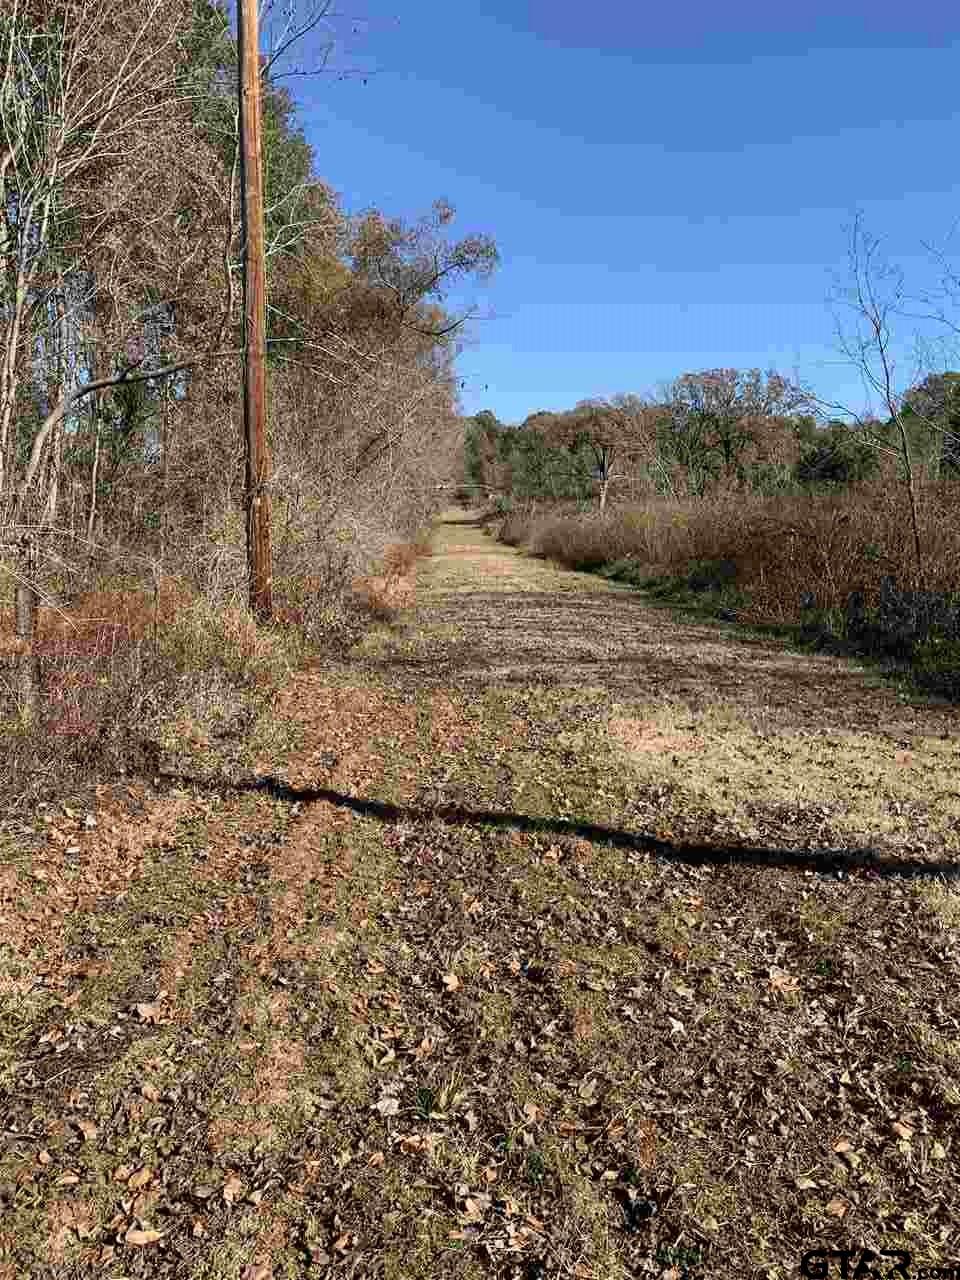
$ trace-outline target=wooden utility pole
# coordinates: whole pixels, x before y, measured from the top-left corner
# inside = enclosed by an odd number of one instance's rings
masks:
[[[261,99],[258,0],[238,0],[240,169],[242,192],[242,227],[244,246],[244,411],[247,545],[250,608],[259,621],[266,622],[273,617],[269,495],[267,489],[269,458],[266,437],[265,246],[261,141]]]

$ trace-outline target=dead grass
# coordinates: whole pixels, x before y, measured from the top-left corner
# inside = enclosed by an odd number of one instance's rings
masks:
[[[960,852],[960,792],[956,785],[956,744],[943,734],[850,731],[780,730],[772,718],[743,717],[728,700],[696,712],[681,706],[652,708],[650,717],[612,717],[609,732],[627,748],[639,784],[677,787],[691,804],[740,823],[745,835],[758,836],[757,815],[765,812],[816,813],[824,837],[903,847],[936,842],[946,853]]]
[[[852,591],[862,592],[868,605],[878,601],[882,579],[888,574],[904,585],[914,582],[915,572],[903,493],[894,486],[878,483],[856,487],[835,495],[765,497],[758,494],[720,492],[706,501],[651,500],[641,505],[616,507],[604,518],[593,512],[554,516],[547,511],[511,532],[511,541],[525,541],[533,552],[574,568],[592,569],[630,559],[651,573],[684,573],[692,563],[732,562],[736,569],[736,584],[749,603],[749,615],[757,621],[788,622],[800,618],[800,601],[808,594],[814,595],[821,609],[843,609]],[[927,588],[944,593],[960,591],[956,568],[960,560],[960,523],[957,519],[960,491],[954,483],[928,484],[921,495],[921,532],[926,554]]]

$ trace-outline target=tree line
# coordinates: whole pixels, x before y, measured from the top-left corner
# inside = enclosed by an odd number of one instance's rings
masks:
[[[500,422],[490,409],[466,419],[463,471],[466,486],[520,499],[596,501],[604,511],[610,494],[627,499],[654,493],[675,498],[704,497],[722,487],[769,493],[833,489],[869,479],[885,469],[905,480],[904,467],[920,468],[929,479],[960,478],[960,373],[930,374],[906,393],[896,415],[851,422],[835,418],[824,422],[811,394],[777,373],[726,368],[684,374],[650,398],[627,393],[607,398],[585,399],[566,411],[535,411],[515,426]],[[904,459],[901,424],[908,450]]]

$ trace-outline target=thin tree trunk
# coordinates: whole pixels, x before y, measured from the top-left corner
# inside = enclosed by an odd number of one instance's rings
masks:
[[[86,535],[88,540],[92,541],[97,512],[97,495],[101,446],[101,420],[98,412],[95,419],[94,432],[94,452],[91,466],[90,493]]]
[[[90,467],[89,490],[89,498],[86,521],[86,538],[92,540],[97,515],[102,441],[104,391],[100,390],[91,395],[86,406],[90,433],[92,437],[93,449]],[[100,348],[97,341],[98,333],[97,324],[94,320],[89,329],[88,335],[90,339],[87,352],[86,361],[90,381],[98,381],[103,371]]]
[[[900,413],[895,411],[894,417],[900,438],[902,464],[906,474],[906,483],[917,572],[918,588],[923,589],[925,585],[925,567],[919,523],[917,487],[917,481],[910,443],[906,428]],[[888,395],[888,403],[893,404],[892,396]]]
[[[165,383],[162,390],[162,439],[161,443],[162,453],[161,498],[160,523],[160,556],[161,566],[165,565],[167,529],[167,504],[168,498],[169,464],[168,438],[169,434],[169,386]]]
[[[52,525],[56,522],[59,500],[59,493],[62,464],[63,440],[63,423],[53,437],[48,468],[48,477],[46,485],[47,490],[41,522],[45,525]]]
[[[16,634],[20,649],[18,661],[18,687],[21,715],[26,722],[34,722],[38,716],[40,707],[40,681],[39,658],[35,650],[38,595],[36,585],[36,575],[38,563],[37,544],[33,538],[26,538],[21,542],[15,600],[15,612]]]

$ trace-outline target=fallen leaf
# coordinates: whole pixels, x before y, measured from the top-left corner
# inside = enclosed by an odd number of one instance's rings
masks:
[[[913,1137],[914,1131],[911,1127],[898,1121],[891,1123],[891,1130],[901,1139],[908,1141]]]
[[[597,1081],[591,1078],[582,1080],[578,1088],[578,1096],[585,1101],[592,1101],[596,1098]]]
[[[241,1280],[272,1280],[273,1276],[273,1272],[272,1265],[268,1263],[255,1262],[248,1265],[244,1270],[242,1274]]]
[[[947,1155],[946,1149],[940,1141],[935,1141],[932,1145],[930,1152],[931,1158],[940,1161],[946,1159]]]
[[[143,1023],[158,1024],[162,1018],[162,1009],[159,1003],[139,1003],[134,1006],[135,1011]]]
[[[816,1190],[818,1185],[813,1179],[805,1176],[801,1176],[796,1179],[796,1187],[801,1190]]]
[[[125,1243],[139,1247],[144,1247],[158,1242],[164,1234],[154,1229],[138,1229],[131,1227],[124,1236]]]
[[[535,1122],[540,1114],[540,1108],[533,1102],[528,1101],[523,1106],[523,1110],[524,1114],[530,1122]]]
[[[376,1108],[383,1117],[396,1116],[399,1112],[399,1101],[394,1097],[384,1096],[375,1104]]]
[[[160,1091],[154,1084],[146,1083],[141,1086],[141,1093],[144,1098],[149,1101],[154,1102],[158,1101],[160,1097]]]
[[[459,977],[453,971],[443,975],[442,981],[444,986],[448,992],[455,992],[461,985]]]
[[[68,1186],[77,1185],[80,1181],[79,1175],[71,1171],[67,1171],[57,1178],[55,1185],[60,1186]]]
[[[379,1168],[385,1163],[385,1153],[382,1151],[375,1151],[369,1158],[367,1163],[371,1167]]]
[[[243,1196],[243,1184],[240,1178],[236,1174],[232,1174],[226,1181],[222,1189],[222,1195],[225,1202],[230,1206]]]
[[[790,994],[796,992],[800,986],[798,978],[777,967],[772,967],[769,971],[769,985],[776,994]]]
[[[469,1220],[478,1221],[482,1219],[486,1208],[490,1203],[490,1197],[486,1196],[476,1198],[474,1197],[466,1197],[464,1204],[464,1214]]]
[[[128,1182],[128,1187],[135,1190],[145,1187],[152,1181],[153,1173],[149,1167],[142,1167],[130,1176]]]
[[[841,1198],[837,1197],[828,1202],[824,1210],[829,1214],[839,1219],[845,1215],[849,1207],[848,1202]]]
[[[656,1127],[653,1121],[648,1119],[641,1119],[636,1126],[636,1161],[643,1169],[651,1169],[656,1163],[657,1144],[656,1137]]]

